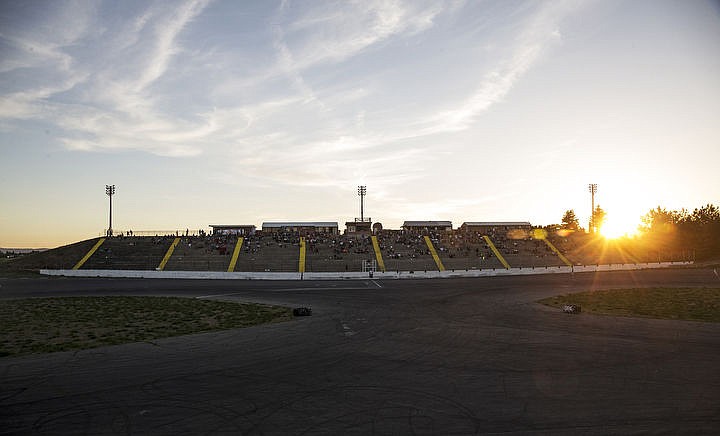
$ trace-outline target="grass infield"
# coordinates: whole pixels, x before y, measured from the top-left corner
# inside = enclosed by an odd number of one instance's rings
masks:
[[[566,304],[576,304],[581,306],[582,312],[621,316],[632,316],[653,318],[716,322],[720,322],[720,288],[632,288],[584,292],[551,297],[539,301],[543,304],[559,308]]]
[[[29,354],[93,348],[101,346],[143,341],[195,333],[237,328],[292,319],[292,310],[288,308],[244,303],[238,303],[170,297],[119,297],[71,297],[0,300],[0,356]]]

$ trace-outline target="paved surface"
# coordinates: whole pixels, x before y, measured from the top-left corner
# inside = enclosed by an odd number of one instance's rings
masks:
[[[32,279],[0,280],[0,298],[59,295],[170,295],[312,306],[315,315],[286,323],[66,353],[0,359],[0,433],[75,434],[484,434],[492,433],[545,434],[611,434],[615,433],[718,434],[720,423],[720,324],[567,314],[533,303],[543,297],[574,291],[633,286],[720,286],[712,270],[691,269],[547,276],[417,281],[269,282],[66,279]]]

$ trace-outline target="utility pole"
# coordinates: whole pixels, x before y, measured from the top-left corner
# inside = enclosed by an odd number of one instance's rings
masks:
[[[589,226],[590,233],[595,233],[595,206],[594,197],[597,190],[597,184],[589,184],[588,187],[591,194],[591,212]]]
[[[111,236],[113,235],[112,224],[112,197],[115,193],[115,185],[106,185],[106,193],[109,197],[110,201],[109,206],[110,204],[109,211],[109,226],[107,232],[107,236]]]
[[[361,200],[360,205],[361,207],[361,211],[360,209],[361,214],[360,221],[364,223],[363,204],[364,197],[366,194],[366,186],[362,185],[364,186],[358,186],[358,195],[360,196]]]

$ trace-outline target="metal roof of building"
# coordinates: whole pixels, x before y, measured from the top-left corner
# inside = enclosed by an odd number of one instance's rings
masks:
[[[293,227],[338,227],[338,222],[264,222],[262,225],[263,228],[270,228]]]
[[[531,226],[531,222],[465,222],[461,225],[466,226]]]
[[[451,228],[452,224],[451,221],[404,221],[403,227],[412,226],[410,227],[431,226],[446,226],[444,227],[450,226]]]

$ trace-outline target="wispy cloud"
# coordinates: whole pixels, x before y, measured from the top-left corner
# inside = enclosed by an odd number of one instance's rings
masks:
[[[515,42],[510,48],[510,56],[500,62],[489,72],[485,74],[475,89],[467,99],[456,104],[453,108],[441,110],[418,122],[415,127],[419,135],[430,135],[443,132],[451,132],[465,130],[473,123],[480,114],[488,110],[495,104],[502,101],[511,90],[516,82],[538,61],[551,44],[562,40],[558,27],[560,22],[575,6],[568,3],[556,2],[546,4],[535,14],[529,17],[522,26],[524,30],[516,37]]]
[[[55,84],[34,85],[30,80],[22,91],[5,93],[0,102],[0,117],[21,119],[42,118],[55,124],[67,134],[60,141],[73,150],[140,149],[159,154],[184,156],[197,154],[201,151],[193,142],[213,132],[215,126],[200,117],[193,123],[182,121],[159,108],[149,87],[165,75],[173,58],[183,50],[176,40],[183,30],[207,6],[208,1],[201,0],[169,5],[153,4],[127,25],[121,21],[119,31],[100,21],[89,22],[103,17],[93,16],[93,10],[85,5],[68,5],[59,11],[45,26],[52,29],[61,28],[70,13],[75,13],[84,19],[69,19],[68,23],[82,22],[81,30],[61,33],[58,39],[65,44],[43,42],[44,33],[39,32],[39,41],[25,39],[21,31],[3,38],[17,51],[26,53],[14,65],[34,69],[37,76],[51,76]],[[92,33],[87,30],[94,26],[101,29]],[[6,65],[5,72],[11,72],[11,65]],[[96,57],[88,56],[88,51],[96,53]],[[83,51],[78,52],[77,47],[84,47]]]
[[[39,41],[18,36],[0,33],[0,38],[14,50],[7,50],[4,55],[0,60],[0,72],[4,73],[23,68],[30,68],[50,64],[54,65],[60,70],[68,70],[72,60],[71,56],[63,52],[60,46],[56,43],[51,43],[44,41]]]
[[[74,58],[64,50],[94,32],[92,24],[94,19],[95,9],[92,5],[72,1],[63,3],[57,2],[46,4],[41,8],[4,4],[4,13],[0,23],[0,39],[3,47],[0,59],[0,73],[5,73],[19,69],[45,67],[51,67],[61,71],[69,71]],[[18,17],[11,12],[17,12]]]
[[[0,64],[0,78],[6,85],[19,67],[29,69],[36,77],[53,76],[53,83],[26,81],[19,88],[3,85],[0,110],[1,119],[39,119],[56,125],[62,133],[57,139],[70,150],[99,151],[139,150],[166,156],[229,156],[246,176],[285,183],[316,185],[363,178],[399,185],[422,175],[422,168],[431,164],[429,136],[468,129],[480,114],[502,100],[558,37],[558,23],[569,8],[552,2],[516,19],[519,30],[511,41],[495,41],[509,54],[490,64],[472,63],[482,77],[465,99],[455,101],[424,94],[426,89],[445,85],[442,77],[422,76],[414,68],[435,62],[423,45],[433,42],[426,33],[448,34],[448,44],[453,44],[453,22],[463,19],[462,2],[373,1],[305,4],[301,9],[286,1],[263,19],[231,24],[255,26],[246,33],[263,42],[262,50],[225,39],[206,39],[213,31],[199,26],[204,13],[211,9],[216,16],[242,6],[202,0],[189,0],[182,3],[150,3],[110,20],[111,12],[81,6],[76,31],[66,33],[58,44],[49,43],[48,35],[33,39],[18,31],[0,35],[20,55]],[[71,10],[70,6],[58,10],[48,26],[57,29]],[[403,96],[416,94],[422,105],[411,105]],[[387,63],[395,57],[405,57],[407,63]],[[404,76],[415,83],[406,85]]]
[[[4,95],[0,99],[0,118],[11,119],[30,119],[44,117],[52,117],[58,115],[58,106],[46,100],[55,95],[69,90],[85,80],[85,76],[76,75],[66,79],[62,82],[51,85],[38,87],[11,93]]]
[[[177,37],[189,22],[199,15],[208,4],[210,0],[192,0],[179,5],[168,14],[158,14],[158,18],[152,25],[152,38],[149,45],[150,49],[142,60],[143,66],[135,80],[131,82],[131,89],[137,92],[142,91],[165,73],[171,60],[181,49],[176,42]],[[143,29],[149,22],[149,16],[143,16],[137,23],[138,30]]]
[[[292,69],[303,70],[322,63],[342,61],[353,57],[379,43],[395,35],[409,36],[428,29],[433,25],[433,20],[442,10],[442,4],[434,2],[424,6],[418,2],[404,2],[393,0],[370,0],[372,1],[350,2],[341,9],[329,4],[318,4],[319,7],[304,12],[285,27],[278,25],[279,39],[278,44],[285,53],[292,52]],[[288,9],[287,3],[283,3],[278,18],[281,22]],[[286,54],[284,54],[282,64],[286,66]],[[291,41],[288,49],[287,40]]]
[[[356,157],[375,149],[383,149],[383,153],[394,154],[387,149],[402,150],[397,144],[438,134],[464,130],[472,126],[477,117],[505,98],[515,84],[541,58],[543,53],[560,38],[558,28],[560,20],[572,9],[572,5],[552,4],[543,7],[523,20],[518,26],[522,30],[508,47],[510,54],[499,61],[483,77],[469,97],[454,104],[452,108],[433,112],[394,113],[395,124],[391,129],[379,131],[365,128],[365,111],[361,111],[362,132],[352,129],[346,119],[339,128],[324,126],[325,139],[312,142],[306,141],[302,152],[306,156],[325,156],[336,153],[352,154],[354,160],[365,164],[364,159]],[[278,43],[279,57],[287,73],[299,87],[301,93],[310,101],[317,102],[317,93],[309,88],[302,77],[302,71],[322,62],[338,62],[353,53],[359,53],[386,37],[401,30],[400,20],[395,18],[402,16],[402,8],[396,5],[384,11],[388,17],[378,27],[384,31],[371,33],[372,37],[362,38],[358,37],[340,38],[322,49],[303,52],[295,58],[286,45]],[[299,31],[326,23],[342,23],[346,17],[336,12],[310,18],[306,17],[289,26],[294,31]],[[313,183],[312,179],[325,183],[326,177],[296,177],[296,183]],[[431,24],[431,19],[420,18],[417,25],[403,24],[413,29],[421,29]],[[297,174],[292,168],[283,168],[283,171],[269,171],[265,174]],[[403,168],[409,178],[419,177],[421,173]],[[435,17],[439,11],[433,10],[424,17]],[[355,174],[346,168],[344,172],[334,171],[343,174]],[[416,154],[422,157],[423,151],[415,149]],[[395,162],[402,162],[402,158],[398,156]],[[421,164],[422,159],[418,159],[415,164]],[[343,47],[335,51],[331,47]],[[279,145],[277,149],[286,149]]]

